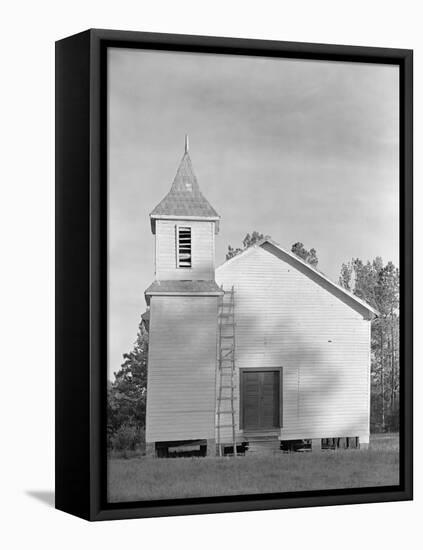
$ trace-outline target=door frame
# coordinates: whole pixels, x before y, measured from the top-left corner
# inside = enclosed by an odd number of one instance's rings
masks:
[[[251,367],[253,368],[239,368],[239,429],[244,431],[244,410],[243,395],[244,391],[243,384],[243,374],[246,372],[263,372],[267,371],[275,372],[279,372],[279,426],[274,430],[281,430],[283,427],[283,367],[269,367],[257,368]],[[264,429],[261,431],[270,431]]]

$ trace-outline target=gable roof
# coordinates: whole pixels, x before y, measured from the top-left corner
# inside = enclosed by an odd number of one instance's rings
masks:
[[[204,218],[217,221],[221,218],[201,193],[197,179],[194,173],[191,160],[188,151],[185,151],[181,161],[172,185],[170,191],[154,209],[150,214],[152,230],[155,234],[155,220],[162,218],[182,218],[189,219]]]
[[[277,243],[271,239],[266,238],[243,251],[237,255],[220,265],[217,270],[228,264],[235,261],[244,255],[255,249],[260,248],[268,252],[273,254],[280,259],[282,259],[294,266],[317,283],[325,288],[334,295],[345,302],[352,307],[357,309],[364,310],[368,313],[370,317],[376,316],[380,313],[366,302],[344,288],[334,282],[323,273],[315,268],[292,252],[283,248]]]

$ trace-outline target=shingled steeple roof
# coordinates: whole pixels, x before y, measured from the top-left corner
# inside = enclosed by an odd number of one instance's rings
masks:
[[[197,179],[194,173],[191,160],[188,151],[188,140],[186,137],[185,148],[185,152],[181,161],[169,193],[165,197],[154,209],[150,215],[153,233],[155,233],[155,219],[178,218],[193,219],[200,218],[204,218],[218,221],[220,217],[201,192],[198,183]]]

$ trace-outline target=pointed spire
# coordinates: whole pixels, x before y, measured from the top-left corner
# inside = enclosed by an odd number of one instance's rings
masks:
[[[221,218],[201,193],[192,165],[188,151],[189,147],[188,135],[185,135],[185,152],[182,158],[170,190],[161,202],[154,208],[150,215],[152,224],[153,234],[155,231],[155,219],[166,217],[174,216],[178,218],[193,218],[191,217],[211,219],[217,221]]]

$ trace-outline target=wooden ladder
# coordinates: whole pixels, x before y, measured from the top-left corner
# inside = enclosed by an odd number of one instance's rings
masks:
[[[219,456],[223,456],[223,445],[221,439],[221,428],[231,428],[233,448],[233,456],[237,457],[236,442],[235,417],[235,401],[236,399],[235,390],[235,304],[234,287],[229,291],[224,291],[219,304],[218,318],[219,330],[218,374],[218,391],[216,417],[217,433],[217,443]]]

